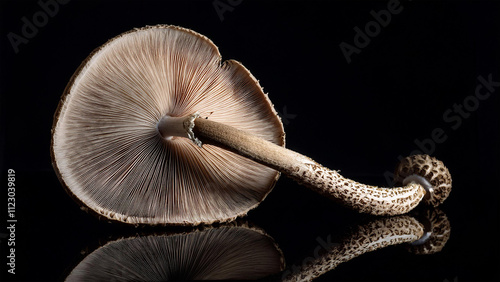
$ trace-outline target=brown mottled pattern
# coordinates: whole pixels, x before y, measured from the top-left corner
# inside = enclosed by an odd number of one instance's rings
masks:
[[[430,230],[429,230],[432,234],[428,240],[424,243],[420,245],[408,245],[408,250],[415,254],[422,255],[433,254],[439,252],[443,249],[451,235],[451,225],[449,220],[444,212],[438,209],[433,208],[425,211],[423,217],[427,219],[430,223]]]
[[[308,164],[306,169],[297,168],[295,172],[290,172],[290,175],[298,182],[319,193],[334,199],[353,209],[363,213],[368,213],[376,215],[395,215],[407,213],[419,204],[425,193],[425,189],[421,185],[412,183],[403,187],[391,188],[382,188],[374,186],[365,185],[343,177],[337,172],[324,167],[318,164]]]
[[[415,155],[404,158],[395,170],[395,180],[397,184],[402,183],[406,177],[413,175],[420,175],[427,179],[433,187],[433,191],[430,193],[425,193],[424,202],[429,205],[435,206],[435,207],[444,202],[444,201],[450,194],[452,186],[452,179],[449,171],[442,161],[427,155]]]
[[[334,269],[340,264],[368,252],[374,251],[387,246],[416,241],[424,234],[424,226],[411,216],[397,216],[399,217],[381,218],[363,226],[359,226],[350,236],[348,236],[335,248],[314,260],[312,263],[302,266],[299,271],[294,272],[283,279],[286,281],[310,281]]]

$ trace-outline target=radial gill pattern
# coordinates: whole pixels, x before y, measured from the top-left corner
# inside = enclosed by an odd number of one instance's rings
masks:
[[[185,234],[139,236],[120,239],[108,243],[89,254],[70,272],[65,281],[177,281],[200,280],[252,280],[262,278],[276,273],[282,270],[284,265],[283,256],[273,239],[260,231],[244,227],[224,227]]]
[[[166,115],[179,117],[199,112],[201,116],[236,127],[280,145],[285,144],[282,125],[272,105],[254,77],[237,61],[222,62],[216,46],[208,38],[189,30],[171,26],[155,26],[134,30],[116,37],[92,53],[77,71],[70,82],[60,103],[53,127],[52,153],[55,167],[62,182],[77,200],[99,214],[111,219],[129,223],[166,224],[188,225],[230,220],[256,206],[270,191],[278,176],[276,171],[214,146],[207,145],[199,148],[186,138],[176,137],[166,140],[159,135],[156,127],[159,120]]]

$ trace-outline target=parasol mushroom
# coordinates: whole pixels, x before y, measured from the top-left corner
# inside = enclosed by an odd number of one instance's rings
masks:
[[[65,281],[176,281],[199,280],[256,280],[280,272],[284,267],[284,259],[281,251],[273,239],[261,229],[243,224],[221,226],[216,228],[211,227],[201,230],[196,230],[185,233],[141,235],[110,241],[85,256],[68,274]]]
[[[357,226],[354,230],[346,234],[340,242],[325,253],[320,255],[315,250],[315,256],[305,260],[301,265],[293,266],[282,273],[282,281],[311,281],[328,272],[336,268],[341,264],[366,253],[375,251],[389,246],[402,244],[411,252],[418,254],[431,254],[439,252],[444,248],[450,236],[451,226],[445,214],[441,211],[433,208],[425,211],[425,214],[418,218],[408,215],[400,215],[392,217],[384,217],[375,219],[365,224]]]
[[[424,223],[426,233],[418,240],[413,242],[407,246],[407,250],[415,254],[424,255],[437,253],[441,251],[450,237],[451,233],[451,224],[445,213],[437,208],[427,209],[423,211],[418,211],[415,216],[420,222]]]
[[[52,133],[52,152],[53,164],[59,178],[68,191],[83,207],[109,219],[129,223],[188,225],[228,221],[245,214],[260,203],[272,189],[281,172],[316,191],[339,201],[360,212],[382,215],[403,214],[414,208],[423,199],[433,205],[441,204],[449,194],[451,187],[451,177],[442,162],[427,156],[413,156],[404,160],[397,174],[404,186],[390,189],[365,185],[343,177],[336,171],[325,168],[309,158],[284,148],[284,133],[282,124],[272,104],[258,82],[242,64],[233,60],[222,62],[217,47],[206,37],[188,29],[173,26],[157,25],[133,30],[115,37],[96,50],[81,64],[67,86],[55,115]]]

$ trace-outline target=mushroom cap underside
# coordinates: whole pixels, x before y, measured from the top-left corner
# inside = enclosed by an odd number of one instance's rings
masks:
[[[69,273],[64,281],[160,281],[211,280],[234,280],[259,279],[280,272],[284,267],[284,259],[281,251],[273,239],[262,230],[257,228],[244,226],[223,226],[218,228],[210,228],[203,230],[197,230],[187,233],[143,235],[118,239],[108,242],[85,256]]]
[[[234,153],[208,144],[200,148],[186,138],[176,137],[165,140],[158,133],[157,124],[163,116],[183,117],[197,112],[203,117],[235,127],[284,147],[284,133],[282,124],[272,104],[258,82],[242,64],[233,60],[223,62],[216,46],[206,37],[190,30],[174,26],[158,25],[133,30],[113,38],[90,55],[74,74],[66,88],[55,116],[52,132],[52,155],[54,167],[63,185],[76,200],[94,212],[109,219],[134,224],[158,224],[189,225],[228,221],[245,214],[266,197],[279,177],[278,172]]]

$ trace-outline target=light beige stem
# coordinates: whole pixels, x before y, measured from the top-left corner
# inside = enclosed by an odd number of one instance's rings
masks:
[[[202,141],[225,147],[235,152],[279,171],[291,178],[317,192],[338,201],[347,206],[362,213],[368,213],[376,215],[391,215],[404,214],[416,207],[425,195],[426,191],[422,185],[412,182],[405,186],[393,188],[382,188],[359,183],[341,176],[337,171],[331,170],[322,166],[310,158],[227,125],[206,119],[198,118],[194,115],[181,119],[188,136],[201,147]],[[158,127],[161,135],[165,138],[172,133],[162,131],[161,129],[169,127],[161,124]],[[170,123],[180,122],[181,118],[169,118]],[[184,138],[187,134],[178,134]],[[178,126],[171,125],[171,128],[178,128]]]

